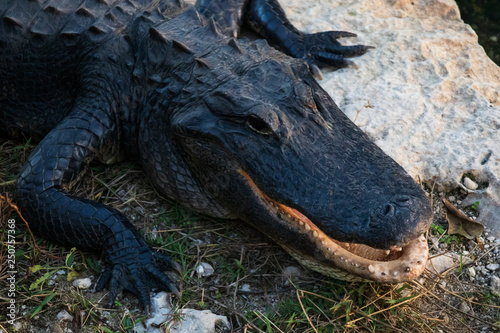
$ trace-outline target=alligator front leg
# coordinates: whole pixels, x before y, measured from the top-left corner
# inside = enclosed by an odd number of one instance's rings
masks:
[[[344,37],[355,37],[356,34],[343,31],[331,31],[309,34],[301,32],[291,24],[277,0],[198,0],[196,4],[197,10],[206,17],[212,18],[225,30],[236,37],[243,22],[247,22],[253,30],[263,36],[271,44],[292,57],[304,59],[309,65],[311,70],[316,77],[322,77],[318,67],[323,67],[327,66],[335,68],[356,67],[354,63],[346,58],[358,56],[364,54],[371,46],[358,45],[346,46],[340,44],[336,39]]]
[[[100,203],[71,196],[63,191],[63,186],[74,180],[89,162],[108,147],[116,145],[117,139],[116,131],[118,126],[96,94],[90,98],[77,100],[75,109],[55,128],[49,133],[33,152],[22,169],[18,178],[16,195],[18,203],[32,230],[50,240],[83,250],[101,252],[104,258],[105,268],[98,281],[96,289],[101,290],[108,284],[110,291],[108,306],[112,304],[119,293],[124,289],[134,292],[148,313],[150,304],[149,293],[151,288],[169,289],[177,295],[178,291],[174,284],[162,270],[179,270],[179,265],[172,261],[168,256],[161,254],[149,247],[136,229],[121,213]]]
[[[250,0],[247,6],[244,17],[247,23],[257,32],[263,36],[272,44],[288,55],[306,60],[314,74],[318,74],[317,66],[321,67],[326,66],[337,68],[352,67],[356,67],[354,63],[344,58],[358,56],[364,54],[371,46],[358,45],[344,46],[339,43],[337,39],[343,37],[355,37],[356,34],[343,31],[329,31],[310,34],[301,32],[294,27],[287,18],[282,8],[276,0]]]

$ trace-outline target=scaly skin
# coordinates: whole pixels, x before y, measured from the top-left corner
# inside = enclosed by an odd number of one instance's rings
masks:
[[[178,270],[178,264],[150,248],[131,224],[119,211],[97,202],[75,197],[64,191],[65,185],[76,179],[93,159],[112,164],[124,158],[138,158],[160,192],[197,212],[223,218],[239,218],[253,225],[280,244],[306,266],[330,275],[353,280],[404,281],[418,276],[425,265],[427,247],[419,237],[430,225],[431,211],[426,196],[401,167],[379,149],[339,109],[313,78],[311,71],[318,73],[318,66],[346,67],[351,63],[343,58],[363,54],[369,48],[364,46],[345,47],[336,42],[338,37],[354,35],[345,32],[301,33],[292,26],[275,0],[235,0],[199,1],[195,8],[173,0],[4,1],[0,5],[0,134],[16,137],[30,137],[42,140],[19,173],[15,198],[33,231],[51,240],[103,254],[106,266],[97,284],[97,290],[110,286],[110,304],[121,290],[126,289],[136,294],[148,311],[150,288],[168,289],[178,294],[177,287],[163,270]],[[263,40],[236,39],[243,21],[282,52],[272,48]]]

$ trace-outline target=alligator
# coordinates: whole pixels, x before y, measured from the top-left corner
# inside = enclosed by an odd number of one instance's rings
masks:
[[[110,304],[123,289],[134,293],[148,310],[150,292],[154,287],[180,295],[174,272],[181,268],[174,260],[150,247],[129,220],[117,210],[99,202],[73,196],[68,186],[80,177],[91,162],[115,163],[127,158],[138,159],[158,191],[195,212],[224,219],[242,219],[279,244],[306,267],[337,278],[354,281],[400,282],[414,279],[424,270],[428,252],[425,234],[432,218],[429,200],[419,185],[345,116],[315,79],[322,67],[342,68],[355,66],[348,58],[365,54],[370,46],[340,44],[337,38],[357,36],[344,30],[308,34],[295,29],[276,0],[199,0],[194,6],[178,0],[7,0],[0,3],[0,135],[12,138],[30,138],[40,141],[20,171],[16,183],[15,200],[34,233],[56,242],[103,254],[104,268],[96,284],[97,291],[109,287]]]

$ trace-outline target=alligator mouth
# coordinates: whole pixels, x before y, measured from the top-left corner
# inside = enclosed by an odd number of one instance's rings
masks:
[[[246,172],[240,169],[239,173],[243,175],[255,194],[261,197],[268,210],[272,212],[274,216],[279,216],[280,222],[285,224],[287,228],[291,228],[303,236],[314,245],[315,253],[305,253],[298,248],[292,246],[293,240],[289,243],[268,234],[298,261],[308,268],[319,272],[325,275],[344,280],[353,281],[400,282],[413,280],[424,272],[428,256],[428,246],[424,234],[403,245],[394,245],[385,250],[374,248],[364,244],[347,243],[336,240],[327,235],[308,218],[297,210],[284,205],[271,199],[262,191],[257,186]]]

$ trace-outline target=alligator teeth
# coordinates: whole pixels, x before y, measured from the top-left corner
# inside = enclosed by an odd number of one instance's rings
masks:
[[[345,243],[345,245],[347,248],[351,245],[349,243]]]
[[[305,228],[307,231],[311,230],[310,226],[307,224],[306,223]]]
[[[318,237],[318,235],[317,231],[313,231],[313,237],[316,238]]]
[[[385,250],[385,254],[388,255],[390,254],[390,250]]]
[[[370,273],[374,273],[375,271],[374,267],[370,264],[368,267],[368,269]]]

